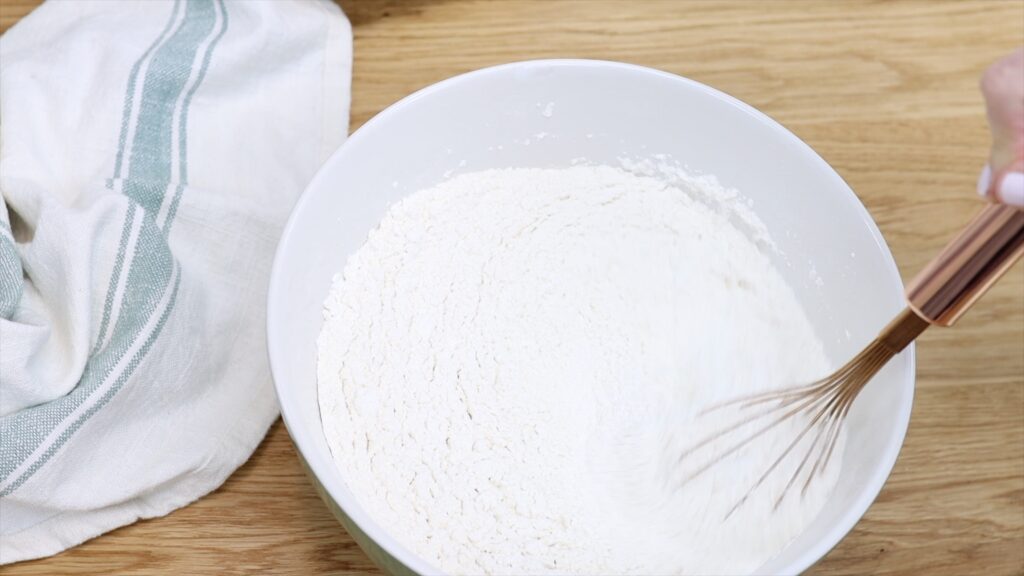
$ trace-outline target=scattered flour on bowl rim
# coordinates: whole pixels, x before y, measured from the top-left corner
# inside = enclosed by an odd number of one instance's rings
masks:
[[[752,571],[779,552],[815,518],[836,483],[841,452],[802,498],[789,495],[774,513],[772,507],[790,475],[775,474],[732,516],[725,515],[804,426],[799,419],[785,424],[680,488],[687,467],[676,462],[682,450],[709,431],[723,427],[729,414],[696,415],[701,408],[736,395],[815,379],[830,371],[822,346],[794,295],[766,253],[763,226],[747,211],[738,219],[727,203],[736,200],[709,177],[668,181],[606,166],[578,166],[562,169],[507,169],[468,173],[410,195],[394,205],[339,274],[325,303],[325,321],[318,343],[319,400],[326,438],[344,480],[370,516],[406,547],[442,571],[458,574],[737,574]]]

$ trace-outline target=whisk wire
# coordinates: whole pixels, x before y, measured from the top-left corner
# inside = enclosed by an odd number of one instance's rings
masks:
[[[830,376],[808,384],[755,393],[716,404],[700,412],[699,417],[728,406],[738,405],[741,412],[765,404],[769,405],[750,414],[742,414],[727,426],[702,438],[679,455],[679,464],[691,457],[699,450],[762,419],[769,418],[769,422],[746,434],[685,477],[678,485],[684,485],[749,444],[765,433],[799,414],[807,414],[807,423],[750,488],[728,512],[726,518],[730,517],[783,463],[805,439],[812,430],[817,429],[806,451],[797,463],[792,474],[775,500],[773,510],[778,508],[805,472],[806,476],[799,494],[804,496],[815,478],[822,475],[836,452],[845,419],[859,393],[879,370],[927,327],[928,323],[908,308],[892,322],[876,339]]]
[[[810,459],[810,456],[814,453],[814,449],[825,435],[826,430],[828,430],[828,426],[821,426],[818,430],[811,445],[788,482],[781,493],[777,498],[773,506],[773,511],[778,509],[787,494]],[[813,474],[813,469],[811,473]]]
[[[699,468],[681,481],[679,485],[684,485],[708,470],[722,460],[738,451],[767,431],[777,426],[803,410],[808,406],[824,400],[828,397],[821,395],[817,396],[807,395],[803,403],[778,417],[773,421],[750,434]],[[748,417],[740,420],[727,428],[706,438],[690,449],[685,451],[679,458],[680,462],[700,448],[746,424],[750,423],[752,419]],[[765,412],[765,415],[778,411],[778,405]],[[785,403],[786,407],[799,400],[799,399]]]
[[[779,456],[759,478],[755,483],[733,507],[726,515],[727,518],[746,501],[746,500],[770,475],[803,438],[814,426],[824,412],[819,412],[817,416],[802,429],[802,430]]]
[[[755,490],[759,487],[770,474],[798,444],[809,431],[817,425],[819,421],[833,421],[843,401],[842,390],[840,393],[832,396],[822,396],[818,398],[827,398],[825,405],[820,408],[807,425],[779,457],[773,463],[757,482],[739,502],[742,503]],[[828,426],[822,426],[784,488],[777,498],[772,510],[777,509],[799,476]],[[837,379],[826,388],[837,388],[841,381]],[[809,476],[813,478],[813,470]]]

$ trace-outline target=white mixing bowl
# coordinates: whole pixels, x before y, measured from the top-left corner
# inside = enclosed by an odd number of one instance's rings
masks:
[[[440,572],[405,548],[361,508],[332,459],[322,431],[317,398],[315,342],[322,323],[322,304],[333,278],[394,201],[456,173],[503,167],[565,167],[578,160],[616,165],[620,158],[668,154],[695,172],[711,174],[749,198],[782,252],[777,263],[803,304],[831,359],[839,365],[866,343],[902,308],[902,285],[894,261],[874,222],[848,186],[812,149],[767,116],[729,96],[691,80],[647,68],[612,62],[573,60],[550,60],[516,63],[476,71],[435,84],[394,104],[359,129],[324,165],[296,205],[279,243],[270,282],[267,331],[270,361],[284,421],[323,498],[365,551],[389,573],[433,574]],[[841,477],[832,498],[806,531],[759,572],[775,574],[800,573],[826,554],[860,519],[880,490],[897,458],[908,425],[914,386],[913,346],[892,361],[862,393],[848,418],[848,439]]]

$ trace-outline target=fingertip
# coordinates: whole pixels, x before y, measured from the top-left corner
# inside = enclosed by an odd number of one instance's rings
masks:
[[[1005,204],[1014,206],[1024,208],[1024,173],[1018,172],[1006,172],[1001,179],[997,191],[998,199]]]

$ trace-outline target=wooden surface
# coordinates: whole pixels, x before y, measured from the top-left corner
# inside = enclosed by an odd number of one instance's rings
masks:
[[[352,129],[413,90],[458,73],[501,62],[544,57],[585,57],[622,60],[668,70],[725,90],[774,117],[816,149],[853,187],[878,222],[906,278],[915,273],[979,206],[973,188],[989,144],[976,79],[986,64],[1024,42],[1024,2],[825,2],[747,3],[666,1],[548,2],[433,0],[398,2],[341,1],[356,31]],[[929,330],[919,344],[918,389],[909,434],[895,469],[881,496],[851,533],[810,574],[1024,574],[1024,266],[1018,265],[954,330]],[[171,515],[122,528],[50,559],[4,567],[4,574],[120,573],[143,574],[187,573],[376,574],[375,569],[328,513],[303,475],[286,432],[278,422],[256,454],[220,490]],[[4,30],[37,4],[37,0],[1,0]]]

